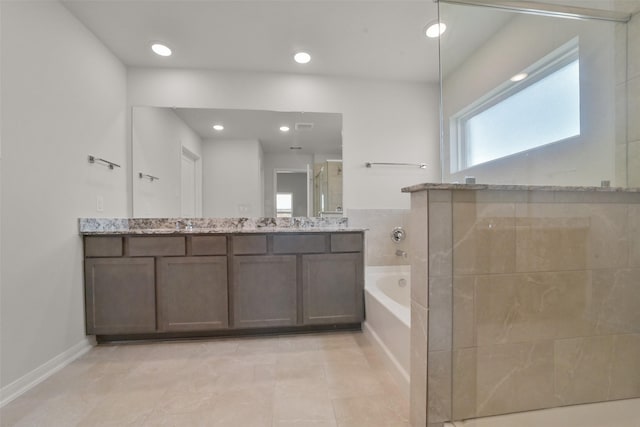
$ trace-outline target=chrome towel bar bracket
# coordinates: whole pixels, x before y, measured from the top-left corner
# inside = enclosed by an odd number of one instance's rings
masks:
[[[151,182],[156,181],[154,180],[159,180],[159,177],[154,176],[149,174],[144,174],[143,172],[139,172],[138,176],[139,176],[140,179],[147,178]]]
[[[92,163],[100,162],[108,166],[108,168],[112,170],[116,167],[120,168],[121,166],[117,164],[104,159],[95,157],[96,156],[89,155],[88,158],[88,162],[94,164]]]

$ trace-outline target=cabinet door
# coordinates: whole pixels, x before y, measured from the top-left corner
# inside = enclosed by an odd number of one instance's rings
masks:
[[[228,327],[227,256],[210,256],[208,257],[192,257],[158,258],[158,323],[160,331],[177,331],[210,330]]]
[[[297,309],[296,255],[278,256],[266,256],[235,256],[233,262],[233,316],[235,328],[248,328],[296,325],[297,320]]]
[[[348,253],[344,254],[329,254],[303,255],[303,303],[304,309],[303,318],[305,324],[323,324],[356,323],[363,321],[363,262],[361,253]]]
[[[85,260],[85,296],[86,324],[87,334],[117,334],[154,332],[156,328],[155,289],[154,258],[93,258]]]

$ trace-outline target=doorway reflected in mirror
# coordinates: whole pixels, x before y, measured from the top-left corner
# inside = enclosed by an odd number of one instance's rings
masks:
[[[223,109],[172,108],[135,106],[132,113],[133,217],[213,217],[342,216],[342,114],[336,113],[288,112]],[[279,192],[291,194],[291,207],[281,208],[277,201]],[[140,174],[159,177],[153,181],[139,178]]]

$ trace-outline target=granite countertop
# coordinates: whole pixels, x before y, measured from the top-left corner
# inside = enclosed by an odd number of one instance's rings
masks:
[[[358,232],[365,231],[365,229],[348,227],[348,219],[344,217],[340,218],[315,218],[298,217],[294,218],[79,218],[79,232],[83,235],[126,234],[155,235],[182,234],[211,234],[244,233],[331,232]],[[187,228],[185,223],[190,223],[193,228]],[[180,221],[180,228],[175,226]]]
[[[640,188],[608,187],[582,186],[547,186],[525,185],[478,184],[439,183],[438,183],[424,183],[406,187],[401,189],[402,192],[409,193],[430,190],[484,190],[517,191],[556,191],[585,192],[613,192],[640,193]]]

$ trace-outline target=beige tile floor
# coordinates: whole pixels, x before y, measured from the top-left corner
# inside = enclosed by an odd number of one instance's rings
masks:
[[[375,351],[360,332],[268,337],[98,346],[39,385],[0,410],[0,425],[4,427],[131,426],[149,427],[153,426],[310,427],[408,427],[408,403],[384,367]]]

